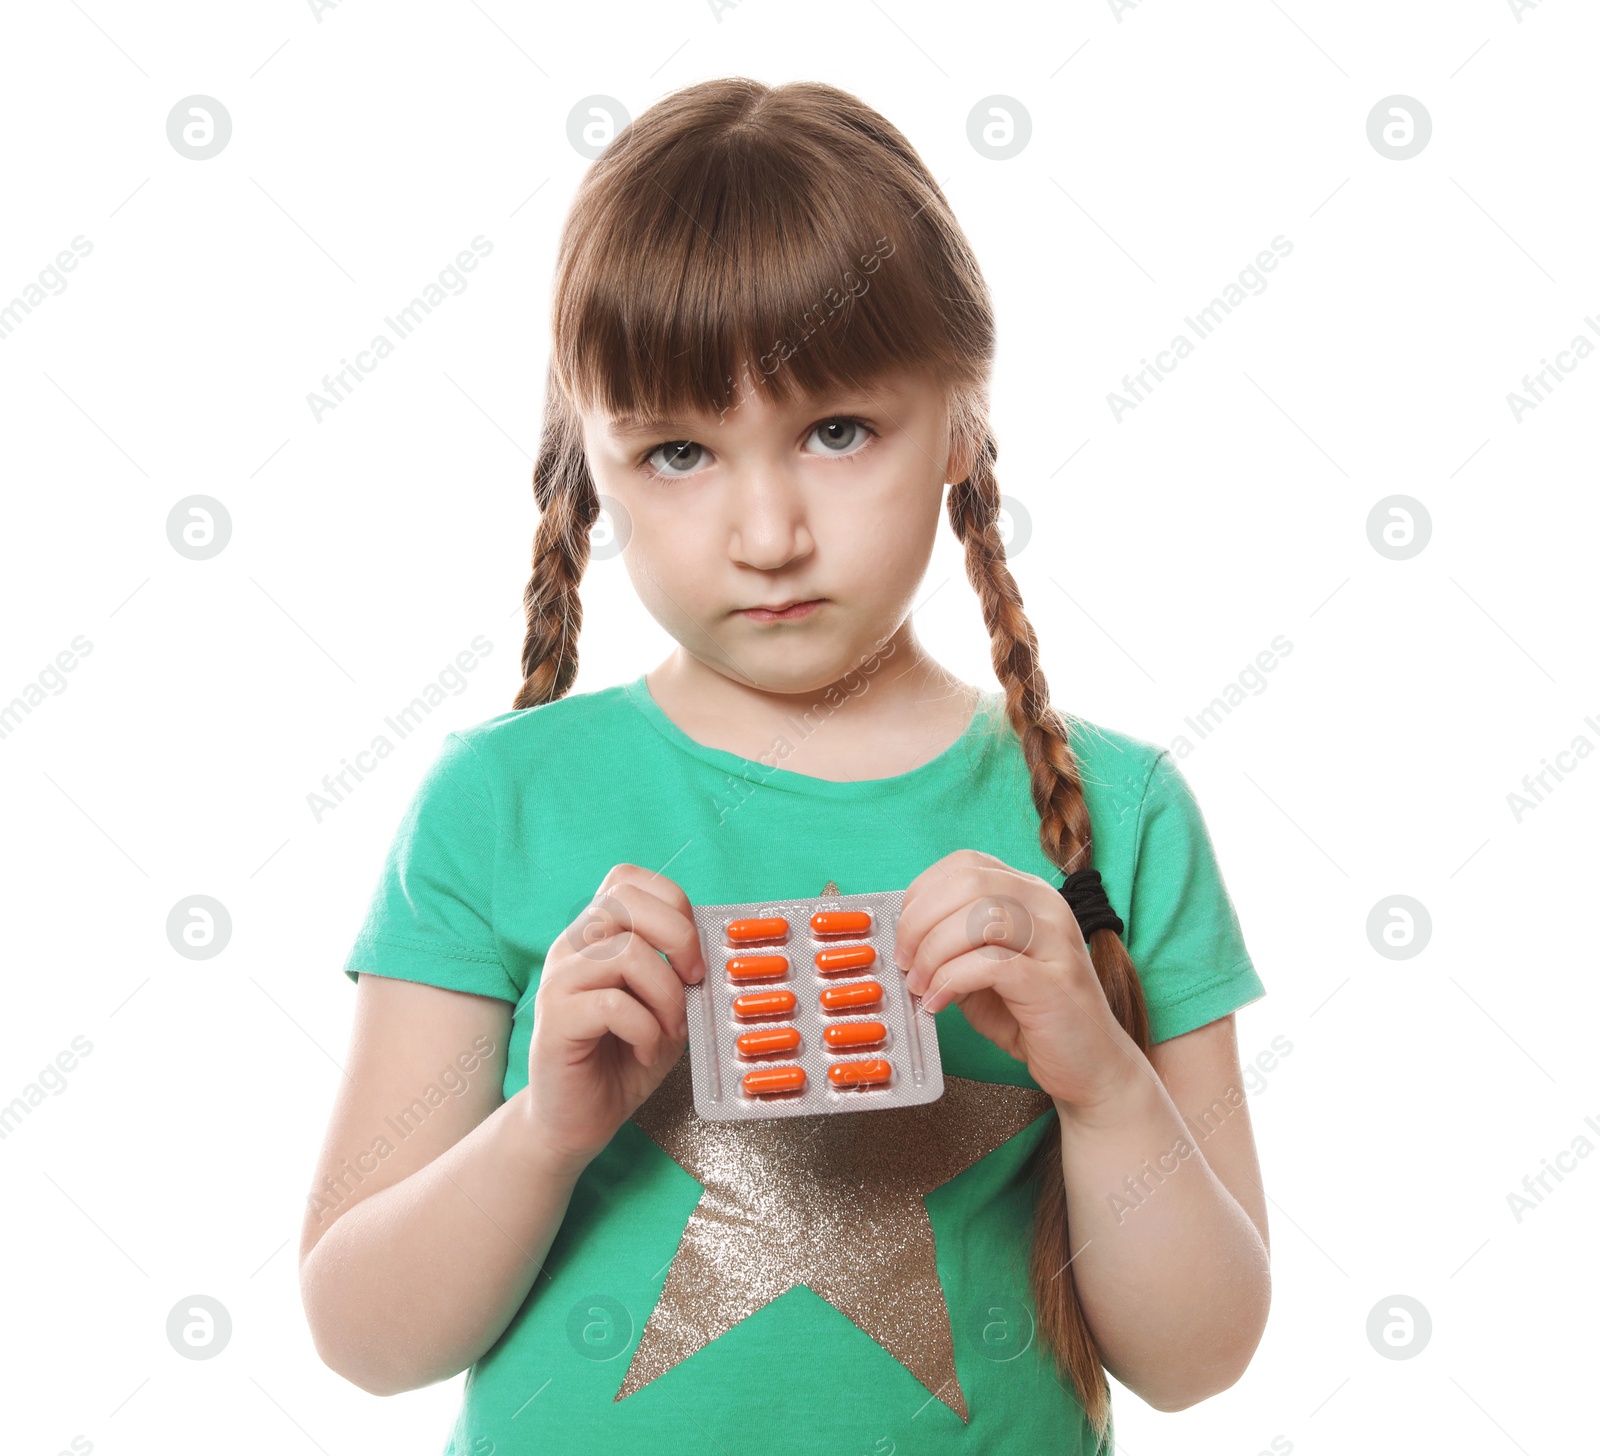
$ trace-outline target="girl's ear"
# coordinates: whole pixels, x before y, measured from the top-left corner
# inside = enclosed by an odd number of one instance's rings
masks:
[[[948,453],[944,478],[946,484],[960,484],[968,480],[976,468],[988,424],[986,402],[956,388],[946,398],[946,419],[948,431]]]
[[[958,432],[952,434],[949,454],[945,472],[945,484],[959,484],[969,478],[975,465],[976,445],[970,436]]]

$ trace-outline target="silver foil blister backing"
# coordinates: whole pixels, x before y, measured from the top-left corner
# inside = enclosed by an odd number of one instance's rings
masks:
[[[906,988],[904,973],[893,963],[893,946],[904,890],[774,901],[693,906],[693,914],[707,968],[705,981],[685,988],[695,1111],[704,1120],[723,1121],[870,1111],[933,1102],[943,1094],[944,1082],[934,1019]],[[792,1014],[758,1021],[739,1021],[730,1009],[733,999],[745,991],[792,989],[798,1001]],[[798,1065],[806,1070],[803,1092],[764,1097],[747,1095],[742,1088],[744,1073],[758,1067]],[[741,1032],[775,1026],[795,1026],[802,1040],[796,1052],[756,1058],[741,1058],[735,1046]],[[834,1052],[821,1039],[826,1026],[856,1020],[879,1020],[889,1033],[880,1048]],[[818,998],[827,987],[875,979],[885,993],[877,1007],[856,1012],[823,1012]],[[827,1080],[829,1065],[879,1057],[891,1062],[891,1078],[886,1086],[839,1089]],[[736,983],[729,980],[725,964],[733,955],[786,954],[790,967],[784,979]],[[790,922],[787,941],[730,946],[725,935],[728,921],[779,916]],[[809,925],[814,912],[865,909],[873,914],[870,934],[817,938]],[[814,964],[815,951],[871,943],[877,959],[867,968],[823,975]]]

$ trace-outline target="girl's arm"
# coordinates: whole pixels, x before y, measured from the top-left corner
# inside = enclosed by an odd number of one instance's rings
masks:
[[[1147,1402],[1164,1411],[1180,1410],[1231,1386],[1246,1369],[1264,1330],[1271,1298],[1265,1209],[1231,1015],[1154,1045],[1147,1059],[1112,1010],[1079,926],[1059,887],[984,852],[962,849],[934,863],[908,885],[896,931],[894,959],[928,1014],[958,1003],[974,1029],[1021,1062],[1058,1108],[1070,1251],[1057,1278],[1070,1278],[1106,1369]]]
[[[1117,1379],[1159,1410],[1178,1411],[1234,1384],[1248,1365],[1263,1331],[1271,1297],[1266,1208],[1238,1057],[1234,1018],[1231,1014],[1197,1030],[1152,1046],[1149,1063],[1133,1055],[1119,1089],[1089,1109],[1058,1100],[1072,1256],[1071,1272],[1105,1366]]]
[[[306,1214],[301,1247],[301,1294],[318,1352],[330,1367],[373,1394],[393,1394],[445,1379],[471,1365],[496,1342],[526,1298],[566,1213],[577,1178],[676,1064],[688,1045],[684,984],[701,980],[706,971],[690,904],[680,885],[638,865],[620,863],[609,871],[590,903],[548,948],[534,998],[528,1084],[502,1101],[512,1011],[506,1001],[361,972],[350,1055]]]
[[[299,1255],[302,1296],[317,1352],[329,1367],[372,1394],[395,1394],[448,1378],[468,1367],[495,1342],[525,1299],[563,1217],[584,1161],[546,1154],[528,1119],[527,1089],[501,1100],[512,1009],[505,1001],[362,973],[349,1055],[304,1221]]]

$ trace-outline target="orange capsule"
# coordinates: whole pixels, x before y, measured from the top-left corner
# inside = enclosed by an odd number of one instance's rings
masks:
[[[886,1038],[887,1030],[885,1024],[879,1021],[844,1022],[824,1028],[823,1039],[828,1048],[841,1050],[862,1048],[878,1044]]]
[[[733,998],[731,1005],[734,1016],[745,1019],[770,1016],[786,1015],[793,1011],[798,1001],[793,991],[785,989],[775,989],[768,991],[746,993]]]
[[[746,1095],[753,1096],[800,1091],[806,1085],[806,1073],[803,1067],[786,1066],[755,1070],[745,1074],[742,1084]]]
[[[820,973],[828,974],[849,970],[858,970],[873,964],[877,958],[876,948],[869,944],[819,950],[814,957],[817,969]]]
[[[783,917],[761,917],[731,921],[727,924],[726,932],[729,943],[736,944],[786,938],[789,930],[788,920]]]
[[[871,926],[871,912],[861,910],[819,911],[812,915],[810,922],[812,932],[817,935],[859,935],[869,933]]]
[[[819,1003],[824,1011],[852,1010],[878,1004],[884,994],[881,986],[876,980],[827,988],[820,994]]]
[[[838,1063],[829,1067],[827,1075],[831,1084],[840,1088],[880,1085],[888,1082],[891,1077],[891,1066],[888,1060],[879,1058],[860,1061]]]
[[[736,1038],[736,1049],[741,1056],[750,1057],[794,1052],[799,1046],[801,1038],[799,1030],[791,1025],[744,1032]]]
[[[729,979],[736,981],[747,981],[777,978],[787,974],[789,963],[785,954],[731,957],[726,963]]]

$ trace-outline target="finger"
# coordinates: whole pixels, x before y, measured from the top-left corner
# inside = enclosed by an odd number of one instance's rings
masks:
[[[976,850],[963,849],[954,851],[937,860],[912,879],[904,893],[902,921],[911,913],[913,924],[917,918],[912,912],[918,901],[927,898],[932,888],[948,881],[959,872],[982,863],[1001,863],[992,856]]]
[[[972,991],[990,988],[1000,997],[1018,1020],[1025,1019],[1029,1007],[1046,1004],[1058,995],[1063,996],[1088,1020],[1104,1027],[1097,1005],[1104,1006],[1104,998],[1096,994],[1098,983],[1091,977],[1081,982],[1071,975],[1061,980],[1046,972],[1035,958],[982,946],[957,957],[937,969],[926,992],[921,994],[921,1006],[932,1015]]]
[[[934,1015],[956,999],[983,989],[990,989],[1007,1002],[1020,1000],[1025,990],[1027,960],[1019,955],[995,955],[989,947],[972,950],[945,963],[937,968],[926,991],[921,996],[923,1010]]]
[[[985,893],[1017,893],[1015,886],[1027,877],[994,856],[975,850],[965,849],[952,852],[920,873],[905,890],[896,936],[897,961],[909,965],[924,934],[958,908]]]
[[[633,1048],[637,1061],[646,1066],[659,1057],[664,1038],[660,1023],[643,1004],[620,987],[605,987],[573,996],[566,1004],[560,1028],[562,1036],[575,1045],[591,1046],[608,1032]]]
[[[686,894],[678,884],[659,872],[626,861],[613,866],[602,881],[597,893],[624,883],[635,884],[692,919],[692,908]]]
[[[623,987],[652,1012],[668,1035],[687,1036],[684,986],[671,968],[640,936],[611,936],[586,946],[578,955],[568,958],[559,983],[560,993],[572,995],[608,987]]]
[[[1009,894],[984,893],[977,896],[934,926],[923,938],[907,972],[908,990],[922,995],[939,967],[973,950],[993,958],[1012,958],[1029,952],[1037,938],[1034,916],[1020,900]]]
[[[636,866],[616,866],[606,877],[580,922],[585,940],[599,934],[637,933],[665,957],[679,978],[688,985],[702,980],[706,973],[704,957],[687,898],[673,882]]]
[[[925,882],[917,898],[904,906],[896,932],[895,963],[910,972],[920,970],[925,976],[941,963],[974,946],[1004,941],[1017,950],[1029,944],[1038,915],[1037,888],[1044,883],[987,856],[950,865],[943,878]]]
[[[941,857],[912,879],[903,895],[892,954],[895,964],[903,970],[910,970],[922,940],[930,929],[949,913],[941,890],[975,864],[976,851],[958,850]]]

